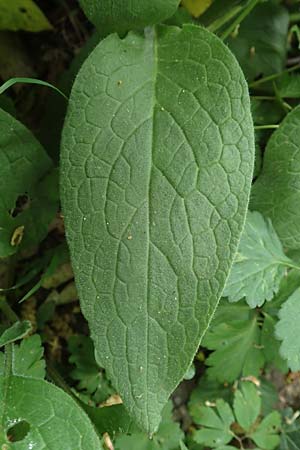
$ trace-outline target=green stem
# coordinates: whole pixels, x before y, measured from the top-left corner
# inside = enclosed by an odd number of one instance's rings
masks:
[[[262,78],[249,84],[249,87],[252,88],[264,83],[271,81],[278,78],[287,73],[293,72],[294,71],[300,68],[300,64],[298,64],[294,66],[281,72],[268,76]]]
[[[222,40],[225,40],[247,16],[250,13],[260,0],[251,0],[248,5],[242,12],[232,23],[227,30],[223,32],[220,36]]]
[[[18,316],[17,315],[10,306],[6,300],[5,297],[1,296],[0,299],[0,309],[11,323],[13,323],[19,320]]]
[[[286,266],[287,267],[292,268],[296,270],[300,271],[300,266],[295,265],[292,263],[290,263],[286,261],[281,261],[280,263]]]
[[[242,9],[242,7],[240,6],[236,6],[228,12],[223,16],[217,19],[210,24],[207,28],[210,31],[215,33],[218,30],[224,25],[236,16]]]
[[[278,99],[274,96],[264,96],[255,95],[251,96],[251,99],[264,100],[275,101]]]
[[[259,126],[254,126],[255,131],[256,130],[267,129],[275,129],[279,128],[279,125],[257,125]]]

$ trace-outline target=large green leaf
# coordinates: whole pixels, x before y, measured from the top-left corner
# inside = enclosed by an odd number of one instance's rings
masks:
[[[57,209],[57,173],[54,169],[51,173],[52,163],[42,147],[29,130],[24,127],[20,122],[2,110],[0,110],[0,190],[1,194],[0,203],[0,257],[5,257],[14,253],[20,248],[35,244],[46,236],[49,223],[54,216]]]
[[[284,247],[291,248],[300,248],[300,211],[299,207],[300,201],[300,142],[299,138],[300,130],[300,105],[288,114],[279,127],[272,135],[268,142],[264,157],[262,172],[253,186],[251,202],[250,208],[260,211],[267,217],[271,218],[274,227]]]
[[[61,192],[68,241],[82,308],[89,323],[99,365],[105,368],[131,415],[142,428],[152,431],[158,427],[161,411],[170,394],[185,374],[215,309],[231,265],[243,227],[253,167],[253,131],[246,83],[236,60],[220,40],[204,29],[189,24],[181,29],[163,26],[143,34],[131,33],[123,40],[114,35],[101,42],[84,64],[75,82],[63,134],[61,158]]]
[[[181,0],[102,0],[80,0],[80,4],[88,18],[95,24],[98,30],[102,35],[106,35],[112,32],[124,33],[129,30],[136,29],[142,29],[147,26],[156,24],[165,20],[174,14]]]
[[[287,360],[288,365],[292,371],[296,371],[300,370],[300,334],[299,330],[300,312],[300,288],[298,288],[287,300],[283,305],[279,312],[279,321],[276,326],[276,335],[282,342],[280,349],[281,356]]]

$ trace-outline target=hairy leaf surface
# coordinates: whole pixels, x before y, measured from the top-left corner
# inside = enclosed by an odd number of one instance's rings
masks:
[[[299,207],[300,201],[300,142],[299,138],[300,132],[300,105],[288,114],[279,127],[272,135],[268,142],[264,156],[263,168],[261,173],[253,187],[250,207],[261,212],[266,217],[271,218],[274,227],[284,247],[293,249],[300,248],[300,211]]]
[[[181,0],[102,0],[80,0],[81,6],[87,16],[95,25],[100,33],[105,36],[110,33],[115,32],[124,33],[129,30],[136,29],[142,29],[147,26],[156,24],[165,20],[174,14]]]
[[[161,411],[170,394],[185,374],[216,307],[232,262],[243,227],[253,167],[253,131],[246,83],[235,59],[219,39],[204,29],[190,25],[180,29],[173,27],[159,27],[144,34],[131,33],[122,41],[115,34],[101,42],[83,65],[73,88],[62,140],[61,176],[62,200],[69,245],[83,312],[88,319],[99,365],[105,368],[129,412],[142,427],[151,431],[157,428]]]

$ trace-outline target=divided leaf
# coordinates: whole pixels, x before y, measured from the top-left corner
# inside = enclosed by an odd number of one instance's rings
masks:
[[[266,416],[255,430],[255,431],[250,434],[251,438],[259,448],[266,450],[272,450],[278,447],[280,440],[278,433],[281,427],[281,417],[279,411],[273,411],[267,416]]]
[[[228,403],[221,399],[216,401],[216,413],[213,408],[205,406],[201,406],[198,411],[198,415],[195,419],[196,423],[203,426],[202,430],[198,430],[193,434],[193,438],[197,443],[212,447],[220,447],[230,442],[233,438],[233,434],[230,429],[231,424],[235,421],[232,411]]]
[[[254,141],[247,86],[237,62],[224,44],[205,29],[189,25],[181,29],[163,26],[148,30],[145,34],[129,33],[123,41],[113,34],[101,42],[82,66],[73,88],[63,134],[61,157],[61,193],[68,241],[82,309],[89,323],[99,365],[104,368],[131,415],[141,427],[151,432],[158,428],[160,413],[170,394],[186,373],[218,302],[243,228],[253,169]]]
[[[122,34],[130,30],[137,29],[141,30],[146,27],[152,25],[162,22],[174,14],[180,2],[180,0],[103,0],[80,0],[80,4],[89,20],[94,23],[101,35],[105,36],[110,33],[115,32]]]
[[[14,118],[0,109],[0,191],[6,193],[0,197],[0,257],[6,257],[14,253],[20,248],[37,243],[47,235],[48,225],[53,218],[57,209],[58,202],[57,193],[57,172],[52,169],[52,163],[42,147],[30,131]]]
[[[26,339],[22,340],[19,346],[15,345],[13,346],[12,369],[13,374],[24,377],[34,378],[38,378],[43,379],[45,376],[45,362],[43,358],[44,349],[41,343],[41,339],[39,335],[35,334]]]
[[[300,320],[300,288],[298,288],[286,301],[281,308],[279,312],[279,320],[276,326],[276,334],[282,342],[280,349],[281,356],[286,359],[289,367],[292,371],[296,371],[300,370],[300,330],[299,326]]]
[[[280,441],[279,434],[281,427],[281,417],[278,411],[273,411],[261,420],[261,400],[260,393],[256,386],[251,382],[247,381],[241,381],[240,388],[235,391],[233,406],[233,411],[228,403],[223,400],[217,400],[215,405],[205,406],[200,405],[194,413],[193,417],[195,424],[200,425],[201,429],[194,432],[192,437],[194,441],[208,447],[220,450],[234,449],[236,447],[226,446],[239,435],[243,440],[244,438],[251,439],[262,450],[272,450],[276,448]]]
[[[247,432],[249,432],[257,419],[260,413],[261,407],[261,399],[256,387],[252,382],[241,382],[241,388],[235,392],[234,401],[233,405],[236,418],[240,426]]]
[[[280,282],[285,272],[285,266],[291,263],[290,259],[285,256],[280,242],[277,235],[272,226],[270,220],[265,220],[260,213],[249,211],[239,246],[238,252],[231,270],[230,275],[225,287],[223,295],[228,297],[229,302],[235,302],[245,297],[248,304],[252,309],[263,304],[265,300],[270,301],[279,288]]]
[[[260,370],[263,366],[265,360],[261,343],[261,333],[257,313],[248,310],[248,317],[239,317],[239,310],[232,309],[232,315],[231,319],[224,318],[223,322],[216,323],[213,321],[203,340],[203,346],[213,351],[206,360],[206,364],[210,367],[207,370],[208,377],[213,380],[218,380],[220,383],[225,382],[232,382],[239,378],[240,375],[249,376],[247,375],[257,376]],[[221,318],[223,306],[223,302],[219,307],[217,312]]]
[[[280,126],[272,135],[268,142],[264,155],[263,168],[260,175],[254,184],[251,194],[252,195],[250,205],[251,209],[260,211],[265,217],[269,217],[284,247],[292,249],[300,248],[300,211],[299,207],[300,201],[300,142],[299,138],[300,130],[300,105],[290,112],[282,122]]]

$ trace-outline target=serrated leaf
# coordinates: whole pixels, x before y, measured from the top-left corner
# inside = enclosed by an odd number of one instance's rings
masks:
[[[270,220],[265,220],[261,213],[249,211],[237,254],[224,290],[224,296],[228,296],[229,302],[235,302],[245,297],[248,304],[252,309],[263,304],[265,300],[270,301],[279,288],[281,279],[284,275],[286,270],[285,266],[291,264],[290,259],[285,256],[280,242]]]
[[[13,342],[26,336],[32,329],[31,323],[27,320],[23,321],[19,321],[15,322],[12,326],[3,331],[0,337],[0,347],[1,347],[8,344]]]
[[[272,2],[258,4],[240,25],[234,36],[228,39],[228,43],[241,65],[248,80],[251,80],[260,75],[267,75],[279,72],[283,70],[286,56],[286,47],[289,19],[288,11],[283,6],[275,4]]]
[[[253,383],[249,381],[241,382],[240,388],[235,392],[233,405],[234,411],[235,416],[240,426],[244,429],[246,433],[250,431],[251,428],[254,424],[258,417],[260,413],[261,407],[261,400],[260,396],[256,387]]]
[[[198,17],[202,14],[208,9],[212,2],[212,0],[182,0],[182,4],[193,16],[197,18]]]
[[[5,193],[0,200],[0,257],[6,257],[15,253],[20,249],[37,243],[47,235],[48,225],[54,216],[58,206],[57,189],[57,171],[53,170],[51,161],[42,147],[29,130],[24,127],[21,123],[5,112],[0,109],[0,190]]]
[[[158,427],[162,407],[189,367],[221,294],[243,225],[253,167],[254,148],[247,86],[237,63],[221,41],[204,29],[189,25],[180,29],[164,26],[147,31],[146,35],[131,33],[122,41],[115,34],[101,42],[83,66],[74,84],[63,134],[61,158],[62,201],[68,240],[82,309],[89,323],[99,365],[104,367],[128,410],[142,428],[152,431]]]
[[[8,30],[15,31],[22,30],[26,31],[37,32],[52,29],[51,25],[43,13],[33,0],[13,0],[13,2],[7,2],[7,0],[0,0],[0,30]]]
[[[76,336],[71,336],[68,341],[68,348],[71,354],[69,358],[69,362],[75,364],[76,367],[71,371],[70,376],[74,379],[79,381],[76,389],[86,391],[89,395],[93,394],[93,400],[98,403],[103,402],[111,395],[115,393],[110,384],[97,364],[94,355],[94,347],[92,341],[89,337],[81,335]]]
[[[221,323],[215,326],[213,324],[205,336],[203,342],[204,346],[213,351],[205,361],[208,366],[207,373],[210,379],[219,381],[220,383],[225,382],[232,382],[237,379],[240,375],[249,376],[247,375],[257,376],[264,363],[264,357],[261,344],[261,334],[257,314],[251,313],[248,320],[237,320]]]
[[[212,407],[202,406],[199,409],[196,423],[205,427],[200,430],[195,431],[193,435],[195,442],[208,446],[217,447],[217,448],[230,442],[233,438],[233,434],[230,429],[231,424],[235,421],[232,411],[228,403],[221,399],[216,401],[216,412]]]
[[[300,248],[300,216],[299,211],[300,193],[299,189],[300,181],[300,143],[299,139],[300,127],[300,105],[288,114],[279,127],[272,135],[268,142],[264,155],[264,160],[262,172],[254,184],[251,194],[251,201],[250,205],[251,209],[260,211],[265,217],[269,217],[284,247],[292,249]]]
[[[269,415],[265,417],[255,430],[249,436],[255,443],[257,445],[264,450],[272,450],[278,447],[280,440],[279,434],[281,423],[281,417],[279,411],[272,411]]]
[[[18,346],[16,345],[13,346],[12,367],[12,373],[19,376],[33,378],[38,378],[43,379],[45,376],[45,362],[43,358],[44,349],[41,343],[41,339],[39,335],[35,334],[24,340]]]
[[[265,313],[264,314],[264,320],[263,325],[261,331],[261,344],[263,347],[263,352],[267,363],[268,363],[275,367],[283,373],[287,373],[288,369],[286,362],[281,357],[279,352],[280,342],[276,339],[275,332],[275,327],[277,322],[275,318]]]
[[[80,5],[91,22],[92,21],[103,37],[110,33],[115,32],[122,34],[130,30],[137,29],[141,30],[146,27],[152,25],[162,22],[172,16],[175,12],[181,0],[142,0],[114,0],[80,0]]]
[[[282,306],[279,312],[279,320],[276,326],[276,335],[282,342],[280,348],[280,353],[283,358],[287,360],[287,364],[292,371],[296,371],[300,370],[300,337],[299,333],[300,313],[300,288],[298,288],[287,300]]]

